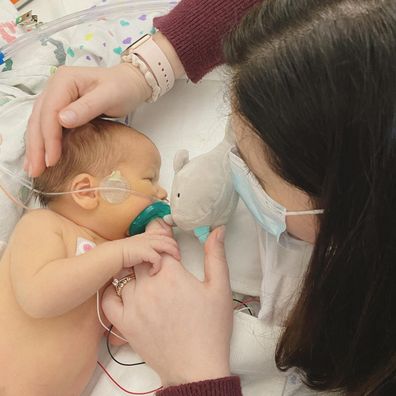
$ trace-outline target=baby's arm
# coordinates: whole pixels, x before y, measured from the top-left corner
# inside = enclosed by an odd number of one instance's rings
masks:
[[[62,236],[61,223],[55,214],[45,210],[30,212],[18,224],[11,241],[10,270],[13,287],[18,303],[30,316],[38,318],[57,316],[73,309],[84,302],[96,293],[110,278],[124,267],[131,267],[144,261],[155,263],[158,268],[160,257],[158,252],[165,251],[173,255],[178,255],[177,246],[164,236],[157,236],[151,246],[150,240],[129,238],[122,240],[103,243],[83,255],[67,258],[66,249]]]

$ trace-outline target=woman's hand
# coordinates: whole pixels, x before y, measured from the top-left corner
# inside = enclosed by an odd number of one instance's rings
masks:
[[[158,373],[164,386],[175,385],[203,380],[218,378],[230,375],[229,362],[229,350],[233,319],[232,296],[230,287],[229,276],[224,250],[224,228],[221,227],[212,232],[205,246],[205,279],[202,283],[186,270],[179,262],[169,255],[163,255],[161,271],[154,276],[149,276],[150,265],[144,264],[135,267],[136,280],[128,283],[122,290],[122,300],[116,295],[112,286],[105,291],[102,306],[107,317],[122,333],[136,352]]]
[[[46,166],[55,165],[61,154],[62,127],[71,128],[79,126],[102,114],[114,117],[124,116],[134,109],[151,95],[151,89],[138,69],[130,64],[124,63],[110,68],[88,67],[70,67],[62,66],[49,81],[46,88],[40,95],[36,101],[28,124],[26,148],[26,157],[24,167],[31,177],[35,177],[41,174]]]
[[[152,95],[152,90],[139,70],[129,63],[124,63],[110,68],[88,67],[70,67],[62,66],[49,81],[47,87],[40,95],[36,101],[28,125],[24,169],[33,177],[39,176],[44,170],[46,166],[52,166],[56,164],[61,154],[62,127],[71,128],[83,125],[92,119],[102,114],[112,117],[121,117],[134,110]],[[153,34],[153,39],[161,49],[169,61],[174,72],[176,79],[184,74],[184,69],[173,46],[161,32]]]

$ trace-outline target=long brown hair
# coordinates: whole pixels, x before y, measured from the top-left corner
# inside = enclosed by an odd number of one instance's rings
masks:
[[[300,296],[285,322],[285,329],[276,350],[276,364],[282,371],[297,366],[307,386],[317,390],[340,390],[352,395],[379,395],[396,394],[396,92],[396,0],[266,0],[245,17],[241,23],[224,41],[225,60],[233,69],[232,89],[238,111],[262,139],[270,151],[274,170],[288,182],[309,194],[317,206],[325,208],[312,257],[305,276]]]

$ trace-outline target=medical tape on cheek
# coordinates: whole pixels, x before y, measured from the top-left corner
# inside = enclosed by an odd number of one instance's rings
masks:
[[[121,174],[120,170],[115,170],[108,176],[103,179],[99,185],[100,189],[99,189],[101,197],[108,202],[112,204],[118,204],[126,200],[130,196],[131,192],[131,188],[128,182]]]

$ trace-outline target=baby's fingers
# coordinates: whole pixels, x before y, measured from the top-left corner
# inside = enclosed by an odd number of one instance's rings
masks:
[[[149,275],[152,276],[156,274],[160,271],[161,267],[161,260],[157,263],[153,263],[153,264],[150,270],[149,271]]]
[[[154,271],[154,274],[158,272],[161,266],[161,255],[154,249],[149,249],[151,250],[145,252],[140,258],[140,262],[135,264],[140,264],[144,262],[149,263],[153,266],[150,271],[150,275],[152,275],[152,271]]]
[[[146,232],[145,238],[147,238],[146,241],[147,239],[152,246],[152,243],[158,241],[170,244],[176,247],[178,247],[178,244],[176,240],[172,237],[165,235],[161,235],[156,233],[150,234],[151,233],[147,234]]]
[[[151,245],[153,249],[154,249],[159,253],[164,253],[168,254],[172,256],[177,260],[181,260],[181,258],[177,243],[176,241],[175,241],[171,238],[163,237],[165,238],[151,240]]]
[[[153,235],[165,236],[169,237],[169,231],[163,228],[157,228],[159,229],[145,231],[145,234],[152,236]]]

